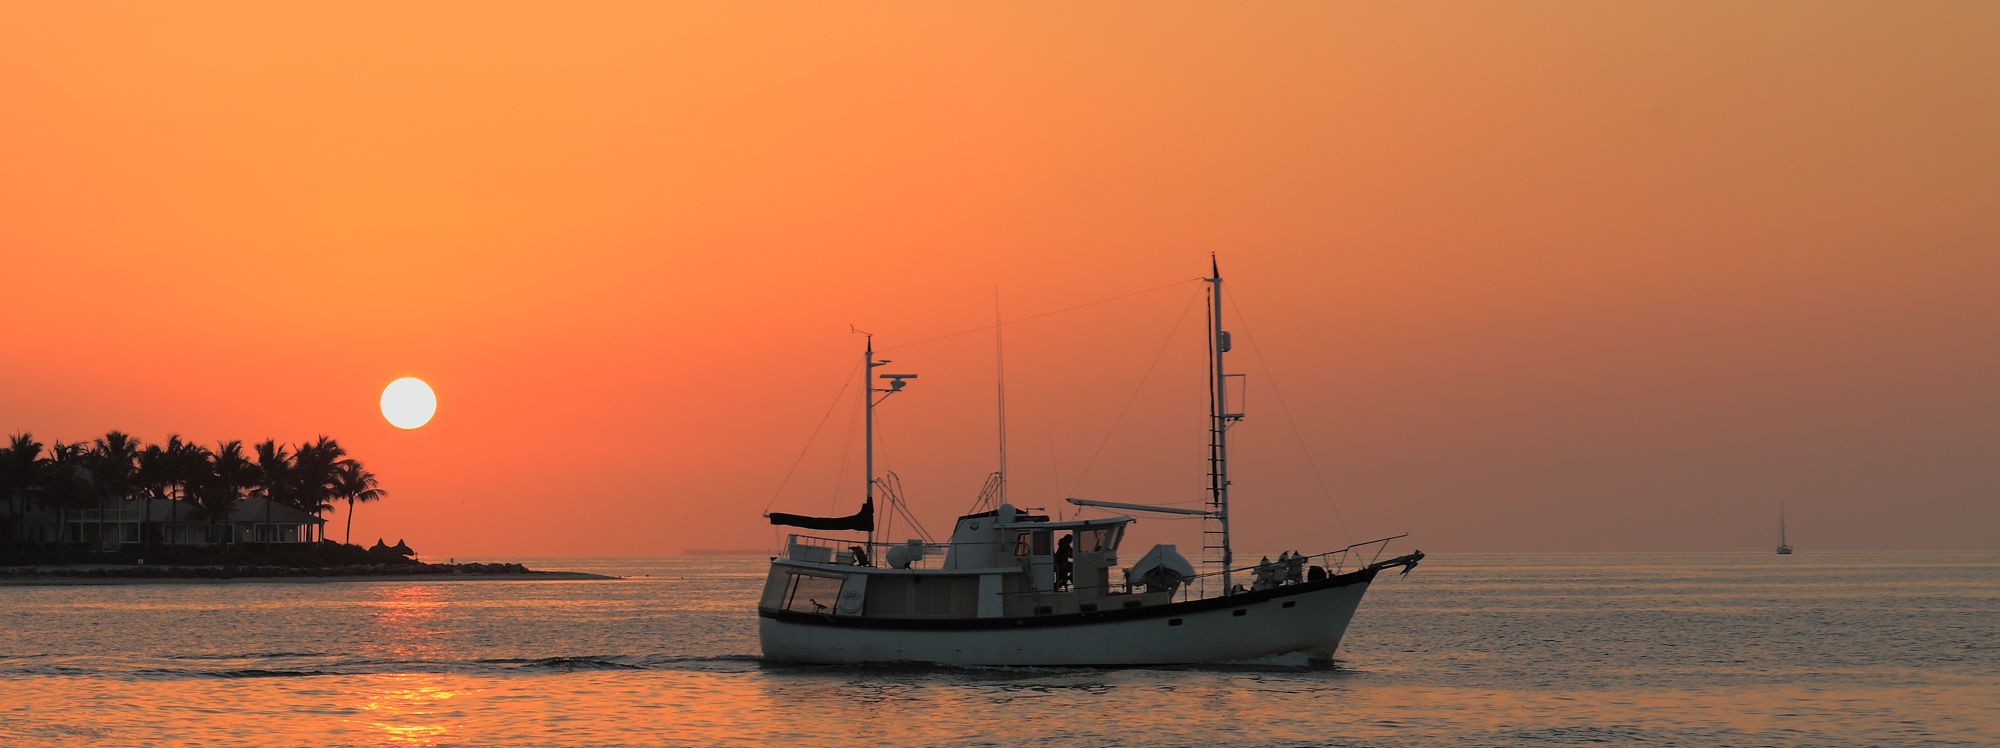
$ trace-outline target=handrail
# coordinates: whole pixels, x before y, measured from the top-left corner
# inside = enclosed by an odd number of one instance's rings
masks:
[[[1420,550],[1385,562],[1380,559],[1390,543],[1409,536],[1404,534],[1355,543],[1340,549],[1310,555],[1295,553],[1286,563],[1273,562],[1248,565],[1229,569],[1231,573],[1248,573],[1273,587],[1308,581],[1303,577],[1306,567],[1324,568],[1330,575],[1343,575],[1349,562],[1360,563],[1363,568],[1391,568],[1401,564],[1406,572],[1424,557]],[[787,546],[825,547],[837,553],[859,546],[867,550],[871,567],[882,568],[888,549],[907,547],[908,543],[869,542],[807,535],[795,534],[790,536]],[[1067,591],[1100,590],[1105,594],[1140,594],[1134,581],[1128,578],[1123,585],[1109,582],[1103,585],[1077,586],[1073,580]],[[926,554],[924,559],[911,564],[911,568],[933,569],[932,561],[940,562],[952,543],[922,543]],[[1173,593],[1184,601],[1190,599],[1197,580],[1223,576],[1223,570],[1187,576]],[[1008,596],[1041,595],[1055,592],[1036,589],[1001,593]],[[1375,552],[1362,563],[1357,551],[1375,545]],[[1234,594],[1229,589],[1218,595],[1204,595],[1195,599],[1206,599]],[[1260,565],[1271,571],[1258,575]],[[830,555],[829,560],[821,563],[829,563],[838,555]]]
[[[855,547],[863,547],[867,552],[870,567],[886,567],[887,551],[896,548],[907,547],[909,543],[873,542],[796,534],[791,534],[785,548],[780,549],[780,558],[788,557],[790,546],[820,547],[830,549],[832,558]],[[951,544],[946,543],[923,542],[924,558],[911,564],[911,568],[931,568],[928,564],[934,560],[941,564],[943,556]]]
[[[1337,575],[1344,572],[1345,565],[1356,549],[1379,544],[1375,554],[1368,560],[1367,565],[1374,565],[1386,549],[1388,543],[1408,536],[1408,532],[1399,535],[1355,543],[1341,549],[1310,555],[1294,554],[1293,559],[1299,559],[1302,566],[1320,566],[1329,570],[1331,574]],[[1187,577],[1182,588],[1192,586],[1186,582],[1220,576],[1225,572],[1219,570]],[[1261,563],[1229,569],[1231,573],[1247,571],[1255,572]],[[1231,594],[1226,589],[1223,594]]]

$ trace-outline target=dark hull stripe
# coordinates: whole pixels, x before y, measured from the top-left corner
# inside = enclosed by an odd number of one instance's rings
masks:
[[[989,618],[873,618],[865,616],[841,616],[759,608],[759,616],[781,622],[841,628],[921,631],[948,631],[1062,627],[1167,618],[1213,610],[1233,608],[1357,584],[1367,584],[1375,578],[1378,569],[1363,569],[1321,580],[1220,597],[1135,608],[1124,608],[1072,614]]]

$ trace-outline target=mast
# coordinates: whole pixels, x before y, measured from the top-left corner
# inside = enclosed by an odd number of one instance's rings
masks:
[[[1210,504],[1212,516],[1217,521],[1221,555],[1223,595],[1233,593],[1232,575],[1233,555],[1229,533],[1228,490],[1226,431],[1231,422],[1241,419],[1242,413],[1230,413],[1226,398],[1226,383],[1229,376],[1224,367],[1224,354],[1230,350],[1230,336],[1222,327],[1221,279],[1215,257],[1211,254],[1212,276],[1204,279],[1210,286],[1209,339],[1211,388],[1210,395]]]
[[[876,405],[906,386],[905,380],[917,378],[915,374],[881,374],[879,378],[889,380],[888,388],[876,388],[871,383],[874,369],[892,362],[890,360],[874,360],[872,348],[872,334],[865,333],[867,342],[864,353],[863,385],[865,432],[864,442],[866,493],[865,505],[872,510],[876,484],[873,448],[873,411]],[[872,564],[875,544],[874,525],[871,521],[867,542]]]
[[[1780,541],[1779,546],[1783,548],[1788,546],[1786,539],[1785,524],[1784,505],[1781,500]]]
[[[999,480],[996,502],[1006,504],[1007,439],[1005,395],[1004,350],[1002,332],[1003,320],[1001,315],[998,286],[995,290],[995,336],[996,354],[998,467],[996,474]]]
[[[875,478],[873,448],[873,412],[875,401],[872,382],[873,369],[887,362],[876,362],[873,357],[872,344],[872,334],[866,336],[864,356],[863,385],[865,420],[864,438],[865,486],[865,506],[873,510],[874,506]],[[867,534],[867,548],[872,551],[874,544],[874,525],[871,518],[870,528]]]

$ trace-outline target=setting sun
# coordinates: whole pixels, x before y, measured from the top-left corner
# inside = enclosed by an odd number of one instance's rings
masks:
[[[380,401],[381,412],[390,423],[402,429],[415,429],[428,423],[435,413],[437,405],[435,393],[428,384],[414,377],[404,377],[391,382],[383,391]]]

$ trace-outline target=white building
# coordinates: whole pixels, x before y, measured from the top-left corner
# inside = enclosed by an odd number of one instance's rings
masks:
[[[214,546],[237,543],[303,544],[323,541],[326,520],[289,506],[263,499],[240,499],[225,518],[207,518],[194,503],[172,500],[132,500],[115,509],[84,509],[68,512],[59,529],[54,511],[30,511],[24,517],[27,539],[31,542],[53,542],[59,538],[68,543],[80,543],[93,550],[109,552],[124,546],[143,544],[142,533],[150,533],[159,545]]]

